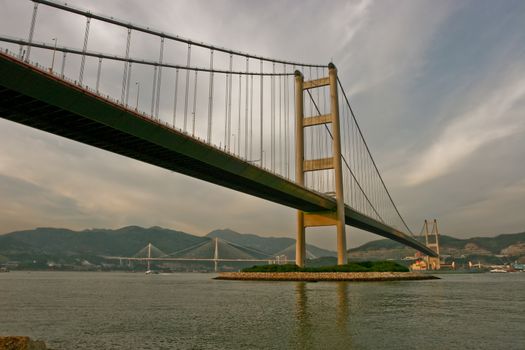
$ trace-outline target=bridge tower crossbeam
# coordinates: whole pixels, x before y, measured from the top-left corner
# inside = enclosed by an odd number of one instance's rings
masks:
[[[305,82],[302,72],[295,71],[295,88],[296,126],[295,130],[296,142],[296,182],[304,187],[305,181],[305,173],[314,171],[333,170],[335,181],[335,196],[337,205],[335,211],[307,212],[298,210],[297,217],[296,264],[302,268],[305,263],[306,254],[305,233],[307,227],[330,226],[335,226],[337,230],[337,249],[338,265],[347,264],[345,220],[345,208],[343,186],[340,121],[339,114],[337,72],[336,66],[330,63],[328,67],[329,76]],[[333,136],[331,157],[309,160],[305,160],[304,151],[304,128],[331,123]],[[304,94],[305,90],[320,88],[329,85],[330,95],[330,113],[323,115],[304,117]]]

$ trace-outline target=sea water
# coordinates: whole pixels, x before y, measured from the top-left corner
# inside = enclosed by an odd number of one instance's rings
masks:
[[[525,349],[525,273],[441,275],[441,280],[384,282],[320,282],[316,283],[212,280],[213,274],[186,273],[147,275],[141,273],[87,272],[20,272],[0,273],[0,335],[25,335],[44,341],[52,349],[499,349]]]

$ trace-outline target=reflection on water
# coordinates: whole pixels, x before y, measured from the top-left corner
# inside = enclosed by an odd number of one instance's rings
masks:
[[[308,290],[312,283],[306,282],[296,282],[295,289],[296,302],[295,305],[295,332],[293,348],[298,349],[337,348],[351,348],[351,337],[349,317],[350,313],[348,295],[349,291],[348,282],[333,282],[327,283],[322,287],[326,287],[321,296],[318,289]]]
[[[306,282],[297,282],[295,287],[296,303],[295,315],[296,327],[295,325],[296,335],[295,337],[296,343],[295,345],[297,349],[306,348],[307,344],[311,343],[311,339],[309,337],[312,331],[311,322],[311,317],[308,312]]]
[[[347,294],[348,292],[348,282],[337,282],[337,296],[338,300],[337,315],[337,325],[340,332],[346,332],[347,329],[349,313],[349,306]]]

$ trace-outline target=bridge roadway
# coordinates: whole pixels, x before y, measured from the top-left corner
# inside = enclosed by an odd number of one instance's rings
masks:
[[[177,130],[162,122],[145,116],[114,101],[69,81],[61,79],[45,70],[26,63],[8,54],[0,52],[0,117],[60,136],[222,186],[303,211],[310,212],[335,210],[336,204],[335,199],[298,185],[283,177],[279,176]],[[398,230],[345,206],[346,224],[368,231],[399,242],[431,256],[436,256],[435,252],[413,238]]]

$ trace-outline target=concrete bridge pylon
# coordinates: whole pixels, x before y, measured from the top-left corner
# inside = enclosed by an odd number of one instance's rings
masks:
[[[295,128],[296,150],[296,181],[300,186],[305,186],[305,173],[332,169],[335,182],[335,197],[337,205],[334,211],[307,212],[298,210],[297,218],[296,263],[299,267],[304,267],[306,254],[305,233],[307,227],[330,226],[335,226],[337,230],[337,251],[338,265],[342,265],[347,263],[345,220],[345,209],[343,185],[341,146],[341,136],[339,112],[339,105],[337,79],[337,70],[334,64],[330,63],[328,67],[329,76],[304,82],[304,75],[299,71],[295,71],[295,100],[296,122]],[[330,123],[333,137],[332,142],[332,157],[305,160],[304,149],[304,128]],[[330,95],[330,113],[324,115],[310,116],[304,117],[304,92],[311,89],[321,88],[329,85]]]

